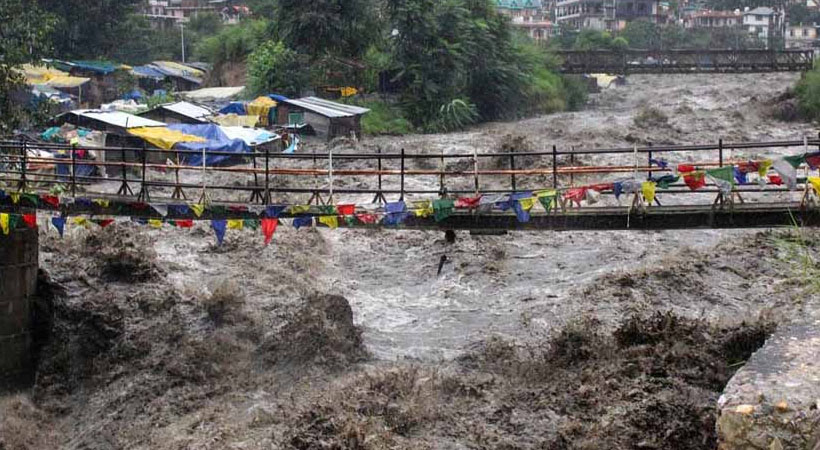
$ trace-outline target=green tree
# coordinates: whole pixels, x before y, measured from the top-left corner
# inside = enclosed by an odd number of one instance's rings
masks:
[[[290,49],[286,48],[282,42],[266,41],[248,56],[248,77],[250,91],[255,94],[279,93],[287,96],[298,97],[308,85],[308,64],[303,56]]]
[[[377,17],[377,6],[374,0],[314,0],[310,1],[298,0],[278,0],[275,11],[275,35],[289,48],[306,55],[310,55],[314,59],[328,54],[356,59],[361,57],[378,36],[379,24]]]
[[[142,0],[36,0],[34,2],[43,10],[52,13],[57,19],[54,30],[54,49],[58,57],[82,59],[108,58],[115,53],[118,48],[134,37],[131,33],[123,33],[123,26],[128,23],[128,20]],[[32,2],[20,2],[30,5]]]
[[[0,34],[0,134],[5,134],[19,126],[26,112],[21,103],[14,98],[15,94],[21,91],[25,85],[25,81],[17,69],[21,64],[38,62],[49,53],[51,41],[50,36],[55,19],[49,14],[33,5],[26,4],[18,0],[0,0],[0,23],[2,27]]]

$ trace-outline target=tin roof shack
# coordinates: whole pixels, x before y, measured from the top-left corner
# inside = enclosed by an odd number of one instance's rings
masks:
[[[170,124],[202,124],[211,122],[208,118],[214,114],[211,110],[203,106],[183,101],[161,105],[147,111],[137,114],[141,117],[163,122]]]
[[[119,84],[127,83],[132,67],[104,61],[69,61],[43,60],[58,69],[66,71],[73,77],[83,77],[90,78],[91,82],[83,91],[83,104],[98,108],[101,104],[111,102],[119,97]],[[134,86],[121,86],[130,90]]]
[[[361,139],[361,117],[370,111],[369,109],[325,100],[315,97],[306,97],[298,99],[282,99],[277,110],[277,124],[284,126],[297,126],[304,123],[308,125],[320,136],[326,136],[328,140],[341,136],[349,136],[354,135]]]
[[[86,128],[95,131],[99,131],[105,134],[104,142],[106,147],[149,148],[153,147],[140,138],[129,133],[131,129],[147,127],[165,127],[164,123],[119,111],[85,110],[76,110],[59,115],[52,120],[52,125],[59,126],[68,123],[78,127]],[[122,161],[124,156],[125,161],[141,161],[140,155],[135,151],[130,150],[121,152],[104,152],[100,158],[105,161]],[[164,162],[169,155],[148,152],[148,162]],[[108,170],[109,175],[120,172],[118,168],[114,167]]]

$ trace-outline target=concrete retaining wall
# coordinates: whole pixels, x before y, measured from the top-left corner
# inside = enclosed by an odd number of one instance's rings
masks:
[[[820,450],[820,320],[812,319],[799,324],[788,325],[778,330],[730,381],[719,401],[720,415],[718,420],[719,450]]]
[[[0,234],[0,391],[15,389],[30,383],[32,374],[30,348],[31,301],[36,289],[38,265],[38,229],[21,228],[13,231],[8,236]]]

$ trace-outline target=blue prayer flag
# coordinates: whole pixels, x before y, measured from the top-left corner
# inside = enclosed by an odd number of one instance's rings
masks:
[[[211,220],[212,229],[213,228],[219,245],[222,245],[227,225],[227,220],[223,219],[218,220]]]

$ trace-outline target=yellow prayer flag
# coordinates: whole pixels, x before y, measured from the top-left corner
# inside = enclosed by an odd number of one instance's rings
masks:
[[[540,191],[536,191],[535,194],[537,198],[546,197],[553,197],[557,195],[557,194],[556,190],[542,190]]]
[[[162,220],[158,219],[149,219],[148,222],[149,225],[154,228],[161,228],[163,223]]]
[[[759,166],[758,173],[760,177],[765,177],[772,166],[774,162],[770,159],[766,159],[759,162]]]
[[[204,205],[200,204],[189,204],[190,209],[192,210],[197,217],[201,217],[204,211],[205,207]]]
[[[0,213],[0,230],[1,228],[4,235],[8,235],[9,233],[9,214],[5,213]]]
[[[420,217],[424,218],[432,216],[435,212],[431,200],[424,200],[415,202],[414,203],[414,208],[413,212],[416,217]]]
[[[653,203],[655,198],[656,187],[656,183],[651,181],[646,181],[642,183],[642,193],[644,197],[648,203]]]
[[[109,205],[109,200],[100,199],[96,199],[95,198],[94,203],[102,207],[107,208]]]
[[[807,178],[809,183],[810,183],[814,190],[817,195],[820,196],[820,177],[811,176]]]
[[[230,229],[242,230],[244,225],[244,221],[240,219],[231,219],[227,221],[227,228]]]
[[[292,205],[291,207],[290,205],[288,212],[291,214],[301,214],[309,212],[311,206],[307,205]]]
[[[13,204],[15,204],[19,203],[20,195],[19,193],[10,193],[9,196],[11,197]]]
[[[320,216],[319,218],[319,222],[327,226],[332,229],[336,229],[338,226],[338,217],[334,215],[330,216],[331,215],[327,216]]]
[[[82,226],[86,227],[88,224],[88,220],[84,217],[74,217],[72,221],[76,225]]]
[[[531,197],[529,198],[525,198],[519,199],[519,203],[522,209],[526,211],[528,211],[532,209],[535,203],[536,199],[535,197]]]

